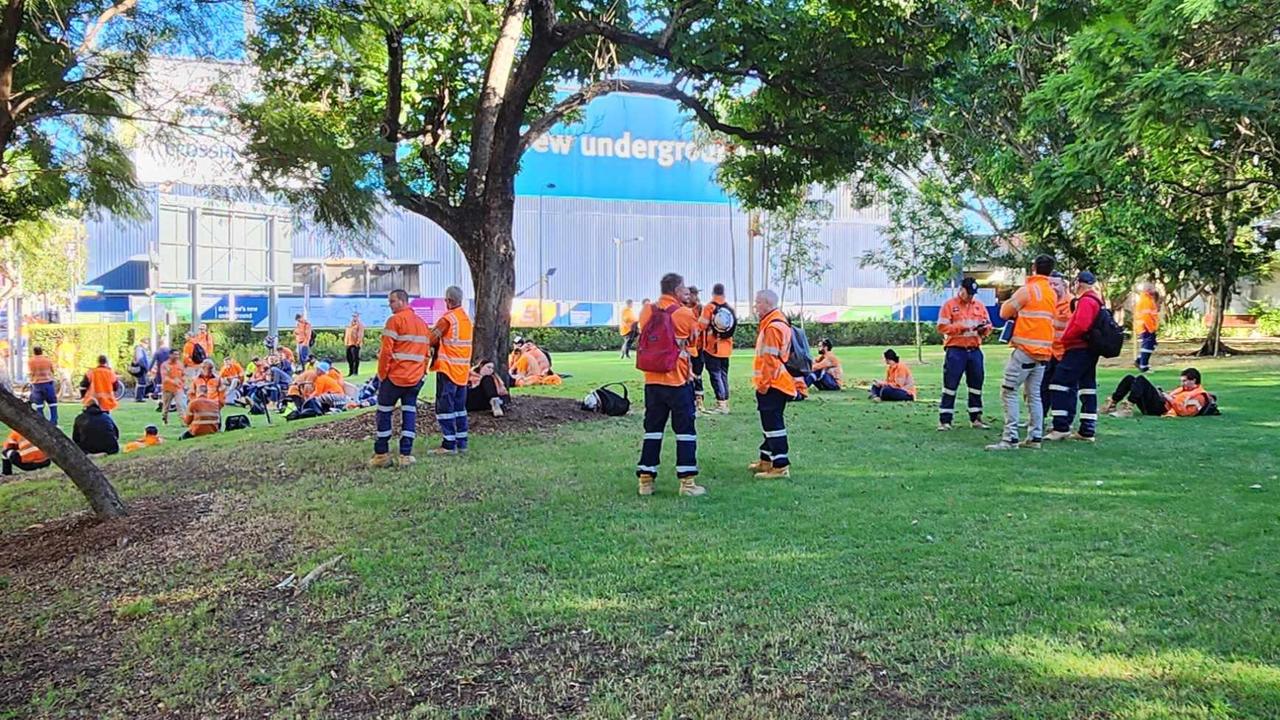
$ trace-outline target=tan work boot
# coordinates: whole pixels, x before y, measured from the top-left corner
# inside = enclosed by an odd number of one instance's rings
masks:
[[[789,478],[790,474],[790,465],[782,467],[771,467],[767,470],[755,473],[754,477],[758,479],[776,479]]]
[[[701,414],[706,414],[706,410],[705,406],[704,397],[700,395],[695,395],[695,409],[696,413]]]
[[[773,465],[771,460],[757,460],[747,466],[748,471],[755,473],[768,471],[772,470]]]
[[[1099,414],[1112,414],[1116,409],[1116,403],[1112,398],[1108,398],[1099,410]]]
[[[402,454],[398,456],[397,462],[400,467],[406,467],[415,464],[417,461],[415,456]]]
[[[390,466],[393,462],[391,456],[388,454],[383,453],[381,454],[375,454],[367,463],[370,468],[385,468]]]
[[[655,477],[650,474],[642,474],[638,476],[638,494],[641,496],[649,496],[653,494],[655,489]]]
[[[704,487],[697,485],[694,477],[680,478],[680,483],[679,494],[682,496],[689,496],[693,497],[705,495],[707,491]]]
[[[718,400],[716,403],[715,413],[723,415],[728,415],[729,411],[728,400]]]
[[[448,449],[442,447],[436,447],[431,450],[431,454],[436,455],[456,455],[458,450]]]
[[[501,399],[496,397],[491,399],[490,403],[492,416],[496,418],[500,418],[504,416],[504,412]]]

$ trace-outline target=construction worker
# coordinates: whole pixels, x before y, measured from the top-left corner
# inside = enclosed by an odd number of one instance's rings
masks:
[[[199,373],[192,381],[191,385],[192,389],[191,398],[206,397],[222,404],[221,379],[215,372],[214,363],[212,359],[203,361]]]
[[[643,368],[654,362],[665,366],[670,359],[669,370],[644,370],[644,432],[641,453],[636,468],[639,495],[648,496],[654,493],[665,428],[669,419],[676,441],[676,474],[679,480],[679,494],[685,496],[700,496],[706,494],[706,489],[695,482],[698,474],[697,457],[696,415],[688,346],[695,334],[697,318],[687,306],[688,292],[681,275],[667,272],[660,280],[661,297],[658,302],[644,307],[639,318],[642,336],[637,349],[637,366]],[[676,355],[665,354],[659,359],[645,334],[655,313],[666,313],[668,318],[654,318],[655,327],[660,322],[664,328],[669,325],[673,334],[662,339],[675,347],[664,345],[663,349],[671,349]]]
[[[204,347],[196,338],[196,334],[188,331],[182,350],[182,358],[187,379],[192,379],[200,373],[204,361],[209,358],[205,355]]]
[[[348,371],[348,376],[354,377],[359,374],[360,360],[360,355],[362,347],[365,329],[358,312],[353,312],[351,319],[344,332],[344,341]]]
[[[522,340],[518,348],[519,354],[515,362],[512,375],[516,387],[524,387],[538,385],[561,385],[563,381],[559,376],[551,371],[549,358],[536,344],[529,340]]]
[[[162,411],[162,422],[167,425],[170,409],[175,406],[180,415],[185,415],[187,406],[186,381],[186,371],[182,358],[177,354],[171,354],[162,368],[160,406],[156,409]]]
[[[1187,368],[1180,373],[1179,388],[1167,394],[1155,386],[1143,375],[1125,375],[1100,411],[1115,417],[1131,417],[1135,409],[1143,415],[1171,417],[1191,417],[1201,415],[1212,404],[1216,404],[1216,399],[1202,387],[1201,373],[1195,368]]]
[[[11,476],[14,468],[25,471],[32,471],[50,466],[50,461],[47,455],[16,431],[11,431],[0,450],[0,457],[2,457],[2,475]]]
[[[823,338],[819,345],[819,356],[814,361],[812,367],[813,371],[805,376],[805,386],[820,390],[831,391],[838,391],[842,389],[843,379],[843,373],[841,361],[833,352],[833,345],[831,339]]]
[[[452,285],[444,291],[447,310],[430,330],[430,341],[435,358],[432,368],[436,373],[436,415],[443,438],[441,446],[432,451],[437,454],[452,454],[466,452],[468,445],[468,432],[469,426],[466,401],[471,367],[473,328],[471,320],[462,306],[463,296],[461,288]]]
[[[295,315],[295,326],[294,333],[298,362],[305,365],[310,357],[310,350],[312,334],[313,332],[311,323],[305,318],[303,314],[299,313]]]
[[[1005,416],[1001,440],[985,448],[997,451],[1016,449],[1020,447],[1039,449],[1044,435],[1044,415],[1040,392],[1045,367],[1052,355],[1057,297],[1048,279],[1056,262],[1051,255],[1039,255],[1033,262],[1032,273],[1023,286],[1001,305],[1000,314],[1003,319],[1014,321],[1010,342],[1012,350],[1002,378],[1001,393]],[[1020,388],[1024,388],[1028,396],[1030,423],[1027,440],[1019,444]]]
[[[119,450],[119,430],[110,414],[99,406],[96,400],[88,400],[83,412],[75,419],[73,426],[72,440],[84,453],[95,456],[117,454]]]
[[[221,403],[215,398],[208,396],[208,385],[201,385],[196,387],[195,393],[182,419],[188,428],[179,439],[183,440],[217,433],[221,428]]]
[[[89,370],[81,384],[84,391],[82,402],[87,407],[91,402],[96,404],[103,412],[109,413],[118,407],[116,392],[120,382],[115,372],[109,365],[108,358],[104,355],[99,355],[97,366]]]
[[[989,429],[983,421],[983,401],[982,394],[985,375],[984,356],[981,347],[983,340],[992,332],[992,323],[988,309],[977,297],[979,287],[976,278],[964,278],[956,296],[946,301],[939,311],[938,329],[944,338],[943,388],[939,408],[939,432],[953,429],[954,408],[962,376],[967,388],[967,406],[971,427],[978,429]]]
[[[1057,365],[1050,386],[1052,397],[1052,430],[1044,439],[1052,442],[1071,438],[1094,443],[1098,416],[1097,384],[1096,375],[1099,354],[1089,347],[1088,334],[1102,308],[1102,299],[1095,289],[1096,277],[1091,271],[1083,270],[1076,277],[1074,309],[1071,318],[1062,336],[1063,358]],[[1076,411],[1077,397],[1080,403],[1080,425],[1077,433],[1071,434],[1072,421]]]
[[[627,299],[621,313],[621,319],[619,327],[619,331],[622,338],[622,344],[620,358],[624,359],[630,357],[630,351],[633,343],[638,334],[637,321],[637,316],[633,306],[634,302],[632,299]]]
[[[235,404],[242,393],[246,382],[245,370],[232,355],[228,355],[224,360],[219,375],[222,397],[224,404]]]
[[[705,414],[703,375],[704,365],[701,348],[703,341],[702,327],[699,321],[695,326],[688,348],[694,393],[696,413]],[[700,319],[702,314],[702,306],[699,296],[699,289],[695,286],[689,286],[685,304],[694,314],[695,318]]]
[[[335,408],[345,408],[347,401],[347,396],[339,374],[335,376],[329,363],[324,361],[317,364],[317,373],[314,380],[305,396],[306,405],[314,405],[315,409],[322,413],[326,413]]]
[[[214,350],[214,342],[207,324],[201,322],[194,336],[195,342],[202,347],[206,359],[212,358]]]
[[[713,325],[713,320],[717,311],[728,306],[725,296],[725,287],[721,282],[713,285],[711,302],[704,306],[699,314],[699,322],[701,341],[701,357],[707,371],[716,401],[715,414],[728,414],[729,387],[728,382],[729,361],[733,350],[733,339],[718,336]]]
[[[765,479],[790,477],[789,446],[784,414],[786,404],[798,395],[797,383],[788,371],[785,364],[789,358],[792,340],[792,327],[779,310],[779,298],[773,290],[765,289],[757,293],[754,304],[756,315],[760,318],[753,367],[753,380],[764,439],[759,450],[759,459],[747,467],[755,477]]]
[[[377,402],[374,455],[368,463],[373,467],[389,467],[393,462],[389,454],[389,446],[392,433],[392,413],[396,404],[400,403],[402,418],[402,430],[399,443],[399,464],[404,467],[416,461],[411,452],[416,434],[416,415],[418,395],[426,372],[430,330],[424,321],[409,307],[409,296],[402,288],[390,292],[388,303],[392,313],[383,329],[379,354],[377,376],[380,380]]]
[[[1053,325],[1054,337],[1050,359],[1047,364],[1041,386],[1041,403],[1045,417],[1051,417],[1052,392],[1050,388],[1053,376],[1065,353],[1062,339],[1072,314],[1072,294],[1063,275],[1056,271],[1049,275],[1049,282],[1056,295],[1055,317]]]
[[[1150,359],[1157,346],[1157,334],[1159,326],[1159,299],[1151,285],[1144,283],[1139,286],[1134,305],[1133,320],[1133,334],[1138,340],[1135,366],[1141,373],[1150,372]]]
[[[144,430],[144,434],[139,440],[127,442],[122,451],[127,454],[133,452],[149,447],[161,444],[163,442],[159,434],[157,426],[153,425],[147,425]]]
[[[877,402],[887,401],[892,402],[910,402],[915,400],[917,395],[917,388],[910,370],[893,349],[886,349],[883,354],[883,358],[886,365],[886,380],[873,382],[869,396],[872,401]]]
[[[34,346],[32,350],[32,354],[27,363],[28,376],[31,386],[29,400],[35,410],[43,415],[45,405],[48,409],[48,420],[56,426],[58,422],[58,401],[55,378],[57,370],[53,360],[44,354],[42,346]]]
[[[72,340],[63,338],[58,344],[55,351],[56,360],[55,365],[60,386],[61,393],[68,397],[72,397],[75,389],[71,373],[71,368],[76,366],[77,346]]]

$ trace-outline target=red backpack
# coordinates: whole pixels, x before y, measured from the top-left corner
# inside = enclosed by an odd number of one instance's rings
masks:
[[[664,310],[654,307],[647,322],[641,330],[637,343],[636,366],[640,371],[659,373],[667,373],[676,369],[681,350],[676,338],[673,316],[681,306],[676,302]]]

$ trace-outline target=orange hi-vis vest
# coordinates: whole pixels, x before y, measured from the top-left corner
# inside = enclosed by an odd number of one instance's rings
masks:
[[[16,431],[12,431],[8,437],[5,444],[7,446],[12,446],[16,448],[21,462],[30,464],[43,462],[49,459],[45,453]]]
[[[181,361],[176,361],[170,360],[163,365],[162,386],[162,392],[177,393],[183,390],[185,383],[185,369]],[[171,358],[176,358],[176,356],[171,356]]]
[[[1183,417],[1197,416],[1210,402],[1209,394],[1200,385],[1188,390],[1180,387],[1172,392],[1166,402],[1166,410],[1167,414]]]
[[[716,335],[711,326],[713,316],[717,309],[717,305],[727,305],[724,296],[714,295],[711,302],[704,305],[699,316],[700,337],[702,349],[709,355],[719,358],[727,358],[732,355],[733,347],[733,342],[731,338],[722,338]]]
[[[118,380],[116,373],[109,367],[99,366],[90,370],[86,375],[89,381],[89,386],[82,401],[86,407],[95,400],[102,411],[109,412],[119,406],[115,394],[115,385]]]
[[[753,383],[758,393],[765,394],[771,389],[776,389],[789,396],[794,396],[797,391],[795,380],[788,372],[784,364],[789,357],[792,338],[792,329],[779,309],[773,309],[761,319],[755,347],[755,357],[753,363]]]
[[[206,397],[193,400],[189,405],[185,421],[192,436],[201,436],[215,433],[219,431],[221,423],[219,403],[215,400]]]
[[[991,317],[986,307],[976,297],[966,302],[957,297],[952,297],[943,304],[938,314],[938,329],[944,336],[944,347],[977,348],[981,346],[983,337],[976,329],[983,325],[991,326]]]
[[[47,356],[40,355],[29,357],[28,364],[28,371],[29,379],[32,384],[48,383],[54,381],[54,365],[52,359]]]
[[[295,337],[295,344],[300,345],[310,345],[312,330],[312,326],[310,322],[304,318],[296,322],[294,333]]]
[[[621,312],[621,321],[619,327],[620,335],[625,336],[629,335],[637,322],[637,317],[634,308],[624,307]]]
[[[364,333],[364,326],[361,322],[347,325],[344,334],[344,342],[345,346],[358,346],[362,345]]]
[[[1070,320],[1072,313],[1070,293],[1063,293],[1056,299],[1054,326],[1054,338],[1052,348],[1052,357],[1059,360],[1065,356],[1065,347],[1063,343],[1063,337]]]
[[[1154,296],[1150,293],[1144,292],[1139,294],[1134,307],[1133,327],[1135,334],[1148,333],[1154,333],[1158,330],[1159,322],[1159,311]]]
[[[887,366],[885,384],[889,386],[907,391],[913,398],[917,397],[917,389],[910,369],[902,362],[898,362]]]
[[[1016,293],[1010,301],[1018,311],[1011,344],[1036,360],[1047,361],[1052,355],[1052,348],[1054,340],[1054,324],[1057,314],[1057,297],[1047,277],[1042,275],[1031,275],[1020,292]]]
[[[201,396],[202,391],[204,396],[217,402],[221,403],[221,379],[216,376],[206,377],[202,375],[198,375],[192,381],[192,396],[197,398]]]
[[[378,360],[378,377],[401,387],[411,387],[417,385],[426,373],[426,364],[430,346],[429,329],[425,322],[408,306],[389,316],[383,329]]]
[[[306,394],[307,399],[325,395],[345,395],[341,382],[336,379],[331,375],[325,373],[317,376],[311,390]]]
[[[450,310],[441,317],[432,331],[433,343],[438,346],[438,353],[432,369],[438,373],[443,372],[456,386],[464,386],[468,382],[471,364],[473,340],[473,325],[462,306]]]

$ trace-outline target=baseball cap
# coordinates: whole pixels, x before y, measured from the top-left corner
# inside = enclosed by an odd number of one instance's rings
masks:
[[[1077,282],[1089,285],[1092,285],[1096,283],[1096,278],[1095,274],[1087,270],[1081,270],[1076,278]]]
[[[971,277],[962,279],[961,286],[972,295],[974,295],[978,292],[979,286],[978,281],[974,278]]]
[[[329,362],[325,361],[322,361],[317,364],[318,369],[323,372],[327,372],[331,366]]]

